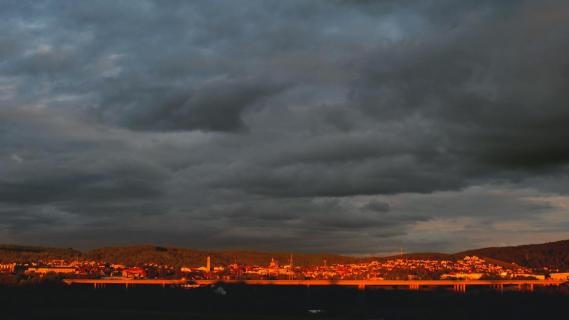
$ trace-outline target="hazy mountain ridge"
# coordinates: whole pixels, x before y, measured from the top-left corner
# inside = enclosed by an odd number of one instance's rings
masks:
[[[86,252],[82,252],[69,248],[58,248],[16,245],[0,245],[0,262],[52,259],[67,259],[80,258],[132,265],[146,263],[155,263],[172,265],[199,266],[203,265],[207,256],[211,256],[214,264],[229,264],[235,262],[242,264],[265,265],[273,258],[281,264],[288,264],[292,253],[282,252],[263,252],[244,250],[203,250],[184,248],[147,245],[97,248]],[[512,263],[531,268],[541,268],[545,267],[569,270],[569,240],[547,243],[508,247],[497,247],[474,249],[453,254],[439,253],[413,253],[383,257],[355,257],[324,253],[293,253],[293,263],[300,266],[345,263],[353,263],[377,260],[387,260],[400,258],[411,259],[456,260],[468,255],[474,255],[487,258],[489,262],[510,267]]]

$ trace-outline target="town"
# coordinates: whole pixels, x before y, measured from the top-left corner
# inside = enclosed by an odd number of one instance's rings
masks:
[[[340,264],[329,264],[324,260],[320,265],[308,266],[294,265],[294,257],[292,254],[284,265],[273,258],[267,265],[248,265],[235,262],[230,264],[216,264],[209,255],[201,266],[175,266],[149,262],[137,265],[129,265],[100,261],[78,260],[68,261],[59,259],[55,260],[2,263],[0,267],[0,274],[9,275],[16,275],[24,279],[48,277],[74,279],[150,279],[217,280],[221,281],[234,280],[544,280],[548,279],[565,281],[569,279],[569,272],[560,272],[556,269],[537,271],[514,264],[492,263],[481,257],[469,256],[454,260],[418,259],[395,258],[382,261],[375,260],[367,262]]]

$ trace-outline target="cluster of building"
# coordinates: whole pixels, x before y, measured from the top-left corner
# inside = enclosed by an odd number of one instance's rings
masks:
[[[251,279],[257,276],[277,278],[347,280],[352,279],[363,280],[367,279],[374,280],[385,280],[448,279],[479,279],[484,277],[493,278],[528,278],[545,279],[545,275],[535,274],[529,269],[514,265],[509,268],[489,263],[480,257],[467,257],[456,261],[446,260],[414,259],[392,259],[380,262],[376,261],[354,264],[338,264],[303,267],[294,266],[290,263],[282,267],[278,267],[278,263],[272,260],[269,266],[244,266],[240,271],[236,265],[229,269],[234,271],[231,277]]]
[[[121,264],[114,264],[96,261],[88,261],[76,260],[72,261],[56,260],[49,260],[47,261],[38,261],[22,263],[8,263],[0,264],[0,273],[7,273],[44,276],[47,275],[63,275],[69,277],[94,278],[130,278],[137,279],[174,277],[178,275],[176,267],[151,263],[146,263],[140,266],[128,266]]]
[[[227,265],[214,265],[208,256],[204,266],[194,267],[187,266],[177,267],[154,263],[149,263],[133,266],[96,261],[70,261],[56,260],[21,263],[8,263],[0,264],[0,273],[11,273],[43,276],[49,274],[62,275],[66,277],[87,278],[168,279],[217,279],[221,280],[288,279],[306,280],[315,279],[342,280],[416,280],[439,279],[464,279],[473,280],[485,278],[490,279],[535,279],[542,280],[548,277],[559,280],[569,280],[569,273],[562,273],[536,274],[529,269],[514,264],[506,266],[488,262],[482,258],[474,256],[468,256],[458,260],[410,259],[399,258],[382,261],[374,261],[362,263],[321,265],[315,266],[295,266],[292,255],[287,264],[281,265],[273,258],[268,265],[247,265],[234,263]]]

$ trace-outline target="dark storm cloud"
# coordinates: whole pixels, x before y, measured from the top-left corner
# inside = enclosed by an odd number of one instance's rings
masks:
[[[464,20],[450,29],[435,29],[433,33],[394,48],[385,54],[374,57],[356,83],[351,94],[352,102],[360,106],[364,112],[380,119],[394,119],[399,121],[402,117],[420,117],[433,121],[449,141],[438,141],[440,145],[447,148],[457,156],[495,166],[532,168],[559,164],[567,161],[566,149],[561,144],[569,135],[565,124],[569,116],[566,106],[569,98],[566,88],[569,82],[569,59],[562,53],[569,49],[568,27],[564,19],[567,15],[568,5],[554,1],[538,2],[526,1],[523,5],[508,3],[507,10],[488,10],[461,12]]]
[[[390,210],[390,206],[389,203],[378,201],[372,201],[363,206],[363,209],[372,211],[381,212],[387,212]]]
[[[169,172],[154,164],[136,158],[126,150],[123,142],[111,137],[106,138],[104,133],[92,128],[88,128],[88,124],[73,120],[64,114],[58,112],[54,113],[43,111],[0,111],[0,124],[3,128],[0,138],[1,152],[10,156],[0,158],[0,200],[5,207],[0,206],[4,219],[0,219],[0,224],[14,225],[17,221],[22,224],[40,221],[44,224],[64,224],[68,223],[60,215],[68,215],[89,221],[111,215],[123,216],[156,213],[162,213],[165,209],[156,207],[164,193],[163,188]],[[18,217],[12,217],[15,212],[22,212]],[[50,214],[57,211],[58,215]]]
[[[563,195],[567,193],[569,98],[569,5],[564,1],[296,1],[45,1],[39,2],[7,1],[0,12],[0,172],[0,240],[26,241],[40,228],[48,241],[92,246],[106,238],[109,243],[156,242],[195,246],[314,250],[361,253],[395,250],[406,242],[415,249],[430,243],[442,249],[480,242],[480,234],[454,241],[430,230],[447,228],[449,235],[467,237],[455,230],[507,230],[517,216],[529,230],[558,232],[552,225],[562,225]],[[486,186],[491,192],[481,192],[476,185]]]
[[[147,92],[149,102],[130,106],[123,116],[122,122],[131,128],[139,130],[190,130],[195,129],[232,132],[245,130],[245,128],[241,115],[247,107],[252,107],[261,102],[263,98],[280,90],[278,86],[262,82],[256,82],[245,79],[235,79],[231,80],[224,79],[210,81],[188,92],[177,92],[169,94],[170,96],[157,101],[154,99],[162,95],[159,91],[168,91],[170,88],[159,88]],[[120,112],[120,106],[108,109],[111,113]],[[105,105],[114,105],[113,100],[107,100]],[[119,96],[119,103],[125,98]]]

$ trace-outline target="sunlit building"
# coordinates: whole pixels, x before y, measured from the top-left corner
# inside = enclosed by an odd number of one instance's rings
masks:
[[[29,274],[31,273],[42,274],[54,273],[57,274],[71,274],[76,272],[76,268],[74,267],[70,267],[63,266],[59,267],[32,267],[28,268],[25,272]]]

